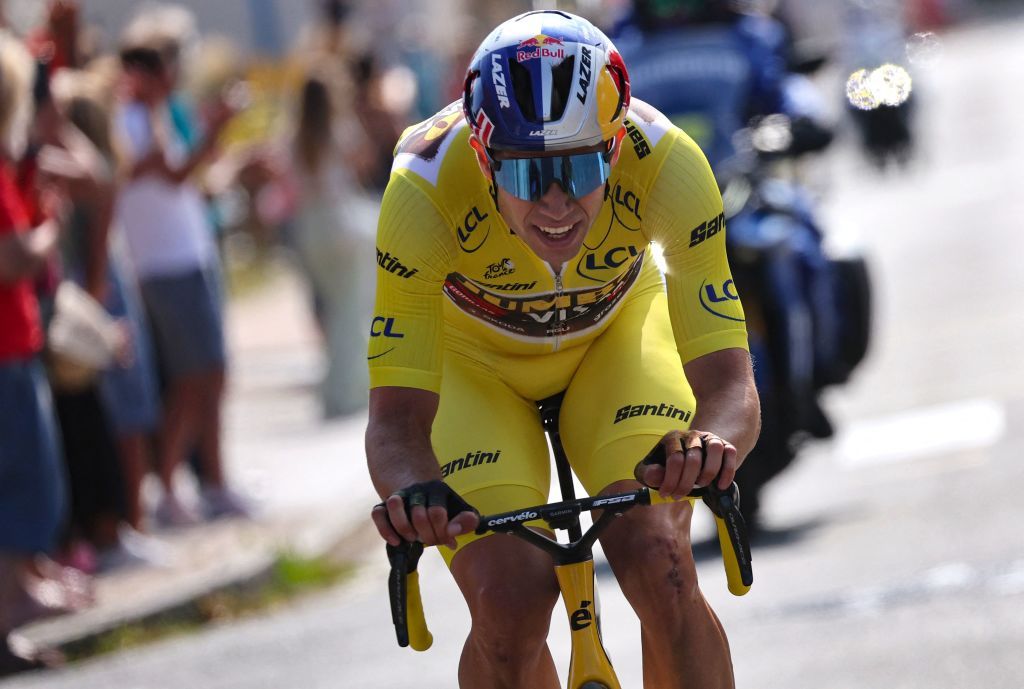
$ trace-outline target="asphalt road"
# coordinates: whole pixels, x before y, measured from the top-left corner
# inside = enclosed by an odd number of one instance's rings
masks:
[[[961,29],[943,36],[943,58],[917,75],[922,150],[910,170],[878,176],[842,145],[830,165],[823,216],[832,231],[856,230],[866,241],[878,290],[877,337],[869,360],[852,383],[828,399],[842,432],[834,441],[811,447],[765,497],[771,536],[754,550],[756,586],[744,599],[728,596],[719,562],[707,546],[699,546],[702,585],[730,635],[739,687],[759,688],[1018,689],[1024,685],[1024,510],[1017,492],[1024,483],[1024,197],[1020,181],[1024,139],[1021,132],[1024,20]],[[44,674],[1,682],[5,689],[201,687],[207,689],[454,687],[457,658],[469,624],[463,603],[436,556],[422,564],[428,618],[437,638],[434,648],[424,655],[396,647],[389,621],[382,563],[367,567],[355,582],[275,614]],[[605,640],[626,687],[639,687],[638,627],[610,577],[601,580]],[[550,638],[557,660],[568,659],[567,633],[560,609]]]

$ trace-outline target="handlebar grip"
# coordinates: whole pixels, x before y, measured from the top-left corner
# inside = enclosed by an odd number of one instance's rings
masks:
[[[427,627],[422,602],[416,565],[423,550],[423,543],[416,542],[412,543],[403,541],[399,546],[386,545],[386,549],[391,567],[389,575],[389,590],[392,618],[396,633],[397,642],[400,647],[412,646],[414,650],[423,651],[431,647],[433,638]]]
[[[753,575],[749,543],[744,522],[737,503],[738,490],[734,484],[726,491],[720,491],[712,487],[696,490],[688,496],[677,500],[661,496],[655,489],[648,489],[649,504],[653,505],[702,498],[714,515],[724,565],[727,577],[729,591],[734,595],[739,596],[745,595],[751,588],[753,581]]]
[[[717,489],[713,484],[707,488],[703,499],[715,516],[721,551],[728,581],[728,588],[733,595],[741,596],[748,592],[753,582],[753,576],[751,552],[745,521],[739,507],[740,495],[737,485],[734,481],[728,489],[724,490]]]
[[[749,558],[745,558],[745,562],[742,567],[737,552],[742,552],[733,541],[731,533],[726,520],[716,515],[715,517],[721,552],[726,573],[729,591],[736,596],[743,596],[750,590],[752,583],[752,571]]]
[[[425,618],[420,590],[418,572],[414,571],[408,574],[406,578],[407,590],[407,628],[409,645],[416,651],[425,651],[432,646],[433,637],[427,626]]]

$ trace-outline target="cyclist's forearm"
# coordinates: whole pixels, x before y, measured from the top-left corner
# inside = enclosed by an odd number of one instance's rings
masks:
[[[413,484],[442,478],[441,473],[430,447],[424,447],[418,443],[396,442],[398,443],[378,442],[368,429],[367,436],[367,462],[370,468],[370,476],[380,497],[387,498],[394,491]],[[370,448],[370,444],[378,444],[374,450]]]
[[[684,371],[696,398],[696,412],[690,424],[691,429],[711,432],[732,444],[737,449],[737,459],[740,463],[751,450],[756,442],[760,428],[760,408],[752,370],[750,355],[745,349],[731,348],[704,355],[685,364]]]
[[[369,472],[374,485],[381,497],[385,497],[397,490],[412,484],[441,478],[441,473],[429,439],[439,397],[434,393],[407,388],[374,388],[370,394],[370,416],[365,439]]]
[[[740,464],[756,444],[760,429],[760,409],[756,389],[738,382],[732,385],[726,385],[713,392],[697,397],[697,411],[692,420],[690,427],[697,430],[708,431],[725,439],[734,445],[737,451],[737,459]]]
[[[443,478],[429,442],[429,438],[424,439],[396,436],[394,430],[372,424],[367,428],[366,441],[366,451],[370,475],[375,488],[383,499],[397,490],[413,484]]]

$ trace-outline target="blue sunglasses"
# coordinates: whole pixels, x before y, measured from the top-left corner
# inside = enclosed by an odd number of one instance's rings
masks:
[[[612,148],[608,150],[557,156],[514,158],[496,160],[487,152],[495,183],[510,194],[524,201],[536,202],[545,194],[552,184],[557,182],[571,198],[577,199],[590,193],[604,185],[610,176]]]

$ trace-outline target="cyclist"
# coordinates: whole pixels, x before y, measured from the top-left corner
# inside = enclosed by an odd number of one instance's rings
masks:
[[[371,393],[366,443],[370,474],[383,501],[371,514],[380,535],[393,546],[403,539],[438,545],[471,609],[472,626],[459,669],[461,687],[557,687],[557,676],[545,639],[559,590],[548,555],[517,539],[474,536],[477,513],[497,513],[545,502],[549,486],[549,452],[534,401],[564,391],[560,433],[576,474],[590,494],[635,489],[634,466],[659,441],[667,452],[666,467],[645,467],[638,477],[666,495],[683,496],[695,485],[727,487],[757,438],[759,417],[741,305],[726,260],[721,196],[705,157],[693,142],[649,105],[630,100],[628,72],[610,40],[587,20],[558,10],[523,13],[497,27],[478,48],[466,76],[464,98],[402,134],[383,201],[378,231],[378,285],[369,349]],[[731,661],[724,631],[698,588],[690,543],[691,504],[686,501],[664,508],[631,512],[612,524],[601,543],[621,587],[641,621],[646,686],[732,687]],[[652,259],[652,240],[664,249],[664,280]]]

